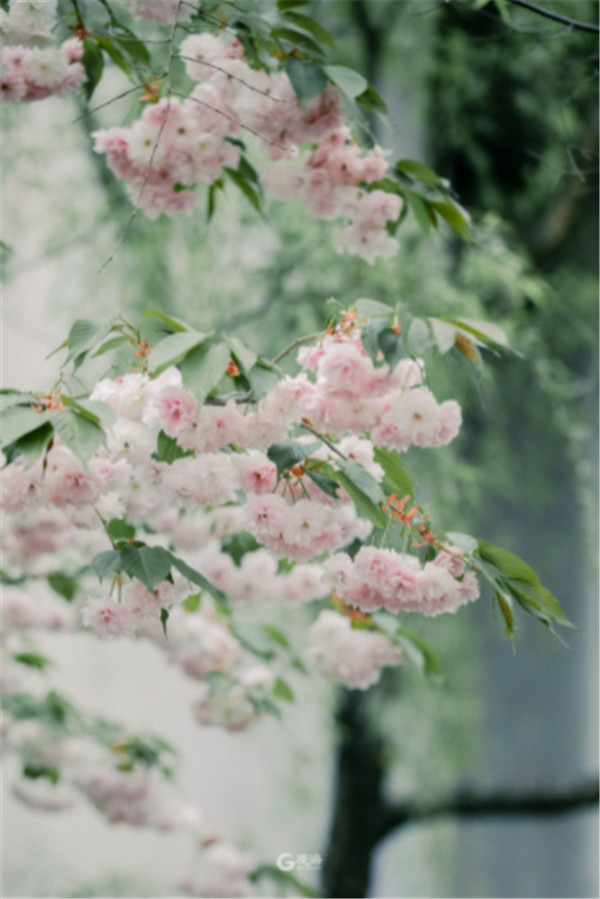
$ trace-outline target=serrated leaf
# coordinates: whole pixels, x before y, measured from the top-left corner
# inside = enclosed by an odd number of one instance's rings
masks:
[[[327,86],[328,81],[324,71],[320,66],[312,62],[303,60],[291,55],[286,58],[285,69],[298,100],[302,103],[319,95]]]
[[[533,569],[529,566],[515,554],[510,551],[503,548],[494,546],[484,541],[479,540],[477,545],[478,547],[478,553],[481,558],[495,566],[504,576],[510,580],[515,579],[529,584],[536,585],[540,583],[539,578]]]
[[[333,476],[346,491],[360,512],[372,522],[376,527],[385,528],[388,522],[388,517],[380,507],[380,503],[384,503],[385,499],[380,486],[377,482],[366,470],[363,466],[356,462],[340,460],[335,462],[338,467]]]
[[[337,85],[350,99],[354,99],[364,93],[369,86],[368,82],[361,74],[350,68],[344,66],[334,65],[324,66],[324,70],[331,81]]]
[[[230,352],[225,342],[206,341],[190,350],[181,363],[180,367],[184,384],[194,395],[200,404],[206,396],[219,382],[226,372],[230,359]]]
[[[154,346],[148,357],[149,368],[152,375],[157,375],[167,368],[181,361],[188,352],[205,341],[207,335],[191,330],[169,335]]]
[[[97,575],[101,581],[108,573],[120,573],[123,569],[121,554],[119,550],[109,550],[101,553],[94,557],[90,563],[90,567]]]
[[[1,443],[3,447],[11,444],[25,435],[37,430],[44,424],[50,420],[51,415],[48,411],[39,413],[28,407],[18,406],[11,406],[3,412],[0,418],[0,427]]]
[[[84,463],[105,443],[105,434],[103,428],[99,425],[73,410],[65,410],[53,414],[52,423],[62,442]]]
[[[140,547],[126,546],[120,550],[123,569],[129,576],[141,581],[152,593],[157,584],[165,580],[170,571],[172,562],[170,552],[159,546],[144,546]]]

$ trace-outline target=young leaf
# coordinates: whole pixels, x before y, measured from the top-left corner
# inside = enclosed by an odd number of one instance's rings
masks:
[[[223,170],[230,179],[246,197],[255,210],[262,214],[261,200],[259,194],[255,188],[239,170],[235,170],[229,167],[223,167]]]
[[[85,71],[87,80],[84,85],[84,90],[87,100],[91,98],[97,85],[102,77],[104,66],[104,58],[100,47],[93,41],[86,38],[83,42],[83,54],[81,62]]]
[[[105,442],[105,434],[102,427],[75,411],[67,409],[53,414],[52,421],[54,428],[65,445],[69,447],[78,458],[85,463]]]
[[[135,528],[126,521],[124,519],[112,518],[106,526],[106,531],[109,537],[114,541],[121,540],[129,540],[135,536]]]
[[[27,666],[36,668],[39,670],[44,670],[47,666],[51,664],[50,660],[44,656],[34,652],[21,652],[13,655],[13,659],[18,662]]]
[[[177,319],[167,315],[161,311],[150,308],[145,310],[144,314],[146,317],[153,318],[161,322],[171,332],[183,333],[190,329]]]
[[[515,579],[530,584],[535,585],[540,583],[539,578],[530,566],[513,553],[508,550],[498,547],[492,545],[480,540],[478,542],[478,553],[481,558],[492,564],[510,580]]]
[[[187,613],[193,613],[197,611],[200,607],[201,603],[201,593],[197,593],[189,596],[184,600],[180,603]]]
[[[359,73],[354,70],[344,66],[334,65],[324,66],[324,70],[331,81],[336,84],[351,100],[363,94],[369,86],[367,80]]]
[[[335,46],[335,42],[332,36],[325,28],[312,18],[304,14],[293,11],[285,11],[285,17],[286,21],[302,29],[310,34],[320,42],[331,47]]]

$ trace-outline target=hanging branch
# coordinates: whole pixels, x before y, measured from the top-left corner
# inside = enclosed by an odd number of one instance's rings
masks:
[[[591,23],[587,23],[576,20],[539,6],[526,0],[508,0],[508,2],[521,7],[541,16],[565,25],[572,29],[595,33],[600,33],[600,26]]]

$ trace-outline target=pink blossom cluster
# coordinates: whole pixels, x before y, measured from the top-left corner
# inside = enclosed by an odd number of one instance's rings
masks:
[[[184,21],[190,18],[194,11],[194,6],[190,0],[127,0],[129,6],[133,15],[146,20],[156,22],[160,24],[171,24]]]
[[[378,256],[394,256],[399,244],[386,232],[386,222],[397,219],[402,203],[400,197],[378,190],[369,193],[361,186],[382,179],[388,168],[380,147],[367,154],[352,141],[349,129],[344,126],[339,89],[331,85],[314,98],[301,105],[285,72],[269,73],[252,69],[244,58],[242,45],[236,38],[229,42],[208,32],[188,36],[182,43],[179,51],[190,77],[199,83],[187,99],[166,98],[149,107],[131,128],[112,128],[95,132],[95,150],[106,154],[109,167],[121,179],[128,182],[132,201],[149,215],[191,213],[198,201],[192,189],[197,183],[211,183],[218,178],[223,167],[236,168],[241,154],[234,137],[244,131],[258,136],[273,161],[296,156],[300,143],[317,143],[317,149],[308,154],[301,167],[282,165],[265,169],[262,181],[268,191],[282,199],[299,198],[306,202],[311,213],[319,218],[344,220],[350,224],[336,236],[336,247],[371,261]],[[164,15],[171,15],[174,4],[165,4]]]
[[[309,665],[322,674],[333,679],[351,689],[367,689],[378,681],[383,667],[396,666],[401,663],[403,656],[402,651],[393,645],[386,635],[372,631],[353,627],[350,619],[335,612],[326,610],[321,612],[319,617],[310,629],[308,645],[305,651],[305,658]]]
[[[73,616],[71,610],[65,606],[64,602],[45,593],[41,596],[32,594],[31,588],[27,593],[21,588],[5,586],[2,592],[2,606],[0,614],[0,637],[5,638],[9,633],[41,629],[45,629],[53,631],[64,630],[70,630],[74,625]]]
[[[3,44],[48,42],[53,39],[52,28],[55,22],[57,0],[17,0],[10,3],[8,10],[0,9],[0,32],[2,36]]]
[[[0,102],[29,102],[44,99],[51,96],[62,96],[80,87],[86,80],[85,70],[81,62],[84,47],[79,39],[73,38],[66,41],[58,48],[50,47],[43,48],[20,45],[5,45],[0,52]]]
[[[350,224],[335,235],[334,242],[339,252],[360,256],[371,264],[375,258],[394,256],[398,249],[398,241],[387,233],[386,223],[398,219],[402,206],[402,200],[399,196],[379,190],[367,191],[361,186],[380,180],[386,175],[388,165],[379,146],[369,156],[353,141],[350,131],[345,125],[333,131],[321,140],[316,149],[307,155],[300,166],[284,163],[264,172],[263,183],[266,189],[280,199],[299,199],[305,202],[310,213],[316,217],[328,220],[343,219]]]
[[[454,612],[463,605],[479,597],[479,583],[473,572],[467,571],[461,559],[462,551],[455,546],[446,546],[435,559],[422,565],[416,556],[372,546],[363,546],[353,560],[345,553],[336,554],[324,563],[337,594],[348,604],[368,613],[384,608],[391,612],[406,611],[415,611],[428,616],[435,616],[443,613]]]
[[[297,360],[308,371],[314,372],[314,382],[297,377],[295,381],[300,412],[311,419],[316,426],[337,434],[346,432],[369,433],[373,444],[403,451],[412,446],[435,447],[447,444],[457,435],[461,422],[460,406],[451,399],[439,404],[430,389],[422,385],[424,366],[418,361],[402,359],[391,372],[387,364],[376,367],[360,342],[360,330],[356,329],[351,337],[339,331],[325,336],[319,345],[300,349]]]

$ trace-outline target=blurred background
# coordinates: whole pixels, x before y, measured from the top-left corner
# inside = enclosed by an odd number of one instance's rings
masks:
[[[465,422],[458,440],[442,450],[407,453],[419,497],[439,527],[465,531],[514,550],[535,568],[579,629],[568,633],[568,648],[521,615],[514,654],[487,595],[474,607],[420,629],[440,652],[445,678],[435,685],[408,671],[384,684],[385,701],[371,708],[370,726],[384,738],[390,790],[395,797],[436,798],[465,786],[508,790],[576,784],[597,771],[597,306],[598,188],[597,38],[512,6],[508,25],[491,5],[476,12],[463,3],[433,0],[313,0],[311,13],[336,36],[340,61],[363,71],[389,104],[390,120],[370,123],[391,158],[419,158],[449,180],[475,221],[472,244],[437,232],[425,237],[410,218],[401,226],[399,256],[372,265],[334,253],[329,224],[313,220],[300,205],[269,203],[266,221],[231,193],[221,195],[210,227],[202,215],[151,222],[138,214],[110,264],[103,268],[130,217],[130,201],[91,147],[91,130],[131,122],[141,109],[130,97],[84,118],[74,99],[52,100],[5,110],[3,124],[5,273],[2,341],[4,387],[47,388],[55,378],[55,362],[44,357],[62,341],[73,319],[125,311],[133,319],[151,305],[203,329],[223,327],[269,357],[298,336],[324,328],[328,318],[324,300],[333,296],[347,307],[360,297],[408,304],[414,315],[457,313],[501,324],[521,357],[492,359],[476,381],[456,357],[428,361],[435,393],[460,400]],[[324,853],[332,806],[335,754],[340,736],[332,712],[338,700],[328,684],[297,679],[299,701],[282,722],[268,720],[244,736],[201,730],[190,721],[187,688],[152,647],[49,637],[47,651],[59,660],[57,681],[66,694],[134,727],[161,731],[181,752],[181,787],[218,827],[272,865],[279,853]],[[597,897],[597,811],[592,808],[553,818],[443,819],[398,828],[377,850],[369,894],[377,897]],[[8,897],[77,896],[165,896],[192,858],[184,840],[107,826],[91,808],[53,819],[18,805],[5,788],[3,895]],[[590,22],[598,22],[597,2],[546,0],[546,8]],[[123,91],[122,74],[109,70],[93,100],[97,106]]]

